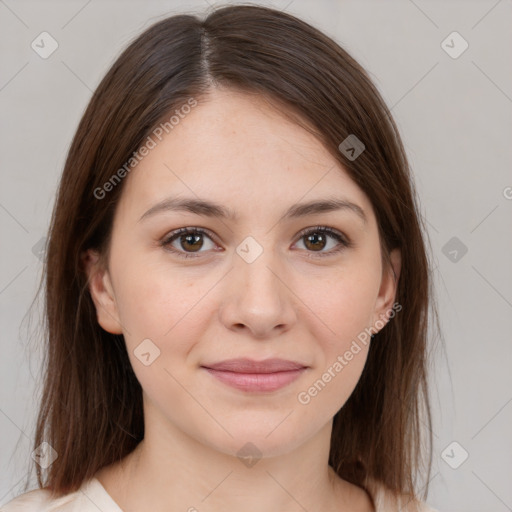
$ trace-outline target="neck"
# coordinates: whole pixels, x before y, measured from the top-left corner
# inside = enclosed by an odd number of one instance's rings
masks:
[[[365,491],[339,478],[328,464],[328,460],[332,422],[327,424],[306,442],[289,452],[274,457],[250,457],[246,459],[222,452],[198,441],[170,423],[147,422],[144,439],[135,450],[116,465],[105,468],[96,475],[98,479],[113,498],[123,510],[151,510],[155,512],[174,510],[193,512],[240,510],[247,512],[259,512],[263,510],[278,510],[282,512],[295,512],[307,510],[355,510],[354,503],[368,503],[369,498]]]

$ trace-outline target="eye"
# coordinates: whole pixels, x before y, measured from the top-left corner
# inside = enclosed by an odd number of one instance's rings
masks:
[[[308,255],[308,257],[321,257],[330,256],[338,253],[344,249],[352,247],[352,243],[346,236],[334,229],[324,226],[317,226],[313,228],[307,228],[299,233],[300,240],[305,240],[304,244],[307,249],[312,249],[307,252],[319,253]],[[329,238],[337,242],[331,250],[327,251],[322,251],[328,244]]]
[[[308,257],[324,257],[336,254],[346,248],[352,247],[352,242],[345,236],[341,233],[331,228],[324,226],[317,226],[313,228],[306,228],[299,233],[299,240],[305,239],[305,245],[307,252],[318,253],[308,255]],[[181,228],[168,234],[160,243],[165,249],[184,258],[192,258],[200,256],[204,247],[204,236],[212,242],[213,235],[203,228],[189,227],[187,228]],[[327,251],[323,251],[328,244],[329,238],[337,242],[331,250]],[[182,246],[177,249],[176,245]],[[215,250],[214,246],[209,248]]]
[[[181,228],[172,232],[160,242],[163,247],[181,257],[188,258],[192,258],[200,256],[201,251],[199,250],[204,247],[203,237],[207,237],[211,241],[213,240],[206,230],[199,228]],[[182,250],[177,249],[174,245],[175,240],[180,245]],[[189,250],[192,252],[187,252]]]

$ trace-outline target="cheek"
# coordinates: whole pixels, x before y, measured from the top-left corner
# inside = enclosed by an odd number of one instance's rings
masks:
[[[317,320],[314,335],[316,343],[316,364],[309,378],[296,398],[301,407],[308,405],[307,409],[315,411],[325,417],[332,417],[345,403],[351,395],[361,376],[367,359],[370,341],[370,333],[364,330],[369,327],[369,320],[372,302],[361,292],[360,288],[344,290],[351,293],[337,293],[336,299],[324,300],[323,304],[327,327]]]
[[[372,289],[366,290],[361,286],[356,286],[341,290],[338,294],[338,299],[333,306],[332,323],[332,330],[336,333],[332,342],[332,347],[339,351],[347,349],[352,339],[356,339],[359,334],[371,326],[371,319],[375,304],[375,297]]]
[[[347,401],[358,383],[366,361],[369,347],[358,342],[358,346],[354,345],[352,349],[339,355],[330,363],[315,374],[305,388],[300,390],[297,396],[297,401],[306,413],[321,416],[325,418],[332,418],[343,406]],[[350,361],[345,357],[350,353]]]
[[[359,270],[355,268],[341,272],[333,276],[319,286],[312,286],[311,282],[307,283],[301,296],[307,297],[306,304],[310,307],[311,324],[315,326],[315,338],[323,344],[324,352],[332,358],[333,354],[343,352],[349,348],[352,339],[356,339],[359,334],[371,326],[371,319],[373,314],[378,293],[379,283],[376,277],[377,273],[372,271],[367,268]]]
[[[350,271],[341,272],[327,284],[312,287],[310,282],[308,289],[304,288],[302,297],[309,297],[305,302],[309,307],[307,314],[308,322],[316,344],[317,355],[315,368],[305,388],[301,389],[302,394],[297,397],[301,407],[311,403],[311,409],[320,410],[333,415],[340,409],[350,396],[359,380],[367,359],[370,339],[370,334],[367,330],[371,325],[371,320],[379,285],[377,278],[378,272],[362,264],[361,267],[354,266]]]
[[[211,319],[212,308],[207,309],[208,301],[205,295],[214,283],[195,280],[183,273],[146,269],[144,273],[131,273],[127,266],[124,270],[125,280],[119,274],[119,293],[118,308],[125,330],[124,337],[132,367],[142,387],[151,400],[165,409],[172,405],[177,411],[190,406],[190,399],[179,383],[187,382],[190,372],[196,371],[194,359],[189,356],[194,347],[204,335],[206,326]],[[187,389],[192,387],[187,383]]]
[[[197,274],[183,269],[177,270],[141,259],[139,263],[135,259],[130,264],[126,264],[116,276],[116,300],[121,321],[128,332],[128,336],[133,340],[148,338],[162,341],[174,338],[178,342],[183,338],[185,327],[187,332],[196,328],[200,330],[200,320],[197,315],[205,316],[206,296],[218,277],[210,275],[198,278]]]
[[[216,313],[211,293],[220,276],[210,273],[199,278],[197,273],[184,270],[170,271],[169,267],[159,269],[149,263],[141,266],[145,272],[136,271],[136,265],[125,266],[117,278],[117,293],[119,313],[125,329],[125,342],[133,369],[142,387],[153,402],[163,400],[162,407],[169,407],[170,402],[180,410],[190,406],[190,399],[179,384],[187,382],[186,389],[194,389],[194,383],[190,381],[190,375],[197,371],[198,356],[194,350],[203,338]]]

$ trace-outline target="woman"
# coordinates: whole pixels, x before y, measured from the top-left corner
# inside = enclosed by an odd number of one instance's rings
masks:
[[[270,8],[246,5],[217,8],[203,21],[187,14],[160,20],[137,38],[119,57],[96,90],[76,132],[63,173],[51,225],[45,264],[48,363],[33,453],[40,488],[15,498],[2,509],[30,511],[233,510],[431,511],[412,485],[418,472],[428,479],[431,461],[430,413],[426,378],[427,324],[430,301],[429,267],[412,179],[401,140],[388,109],[362,67],[331,39],[298,18]],[[423,453],[423,434],[430,443]]]

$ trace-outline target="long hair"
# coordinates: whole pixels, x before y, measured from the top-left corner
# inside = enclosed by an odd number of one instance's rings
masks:
[[[383,484],[394,494],[415,495],[417,473],[431,472],[432,454],[431,416],[427,383],[427,343],[432,295],[423,223],[408,161],[393,117],[365,70],[337,43],[306,22],[281,11],[254,5],[232,5],[212,9],[204,19],[188,14],[176,15],[157,21],[129,44],[112,66],[95,91],[83,115],[69,150],[52,215],[44,264],[44,383],[33,448],[47,442],[59,457],[47,468],[36,465],[38,485],[57,497],[76,490],[100,469],[128,455],[144,437],[142,389],[130,365],[123,336],[108,333],[98,324],[81,256],[90,247],[107,254],[114,212],[124,186],[122,178],[104,194],[105,184],[133,157],[155,127],[192,98],[199,99],[219,84],[265,97],[314,134],[371,200],[378,224],[380,243],[386,264],[391,249],[400,248],[402,260],[396,298],[403,309],[374,337],[360,381],[345,404],[334,417],[329,462],[339,476],[363,488],[369,477]],[[364,142],[365,149],[356,159],[349,159],[339,146],[350,135]]]

